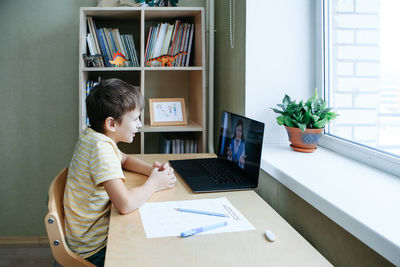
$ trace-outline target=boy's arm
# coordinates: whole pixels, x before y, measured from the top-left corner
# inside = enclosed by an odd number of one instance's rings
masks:
[[[146,183],[139,187],[133,188],[128,190],[121,179],[115,179],[107,181],[103,184],[113,204],[116,208],[121,214],[126,214],[138,208],[146,202],[155,191],[154,187],[150,184]]]
[[[149,176],[153,170],[153,166],[136,157],[132,155],[127,155],[121,152],[122,154],[122,158],[121,163],[123,168],[127,170],[133,171],[139,173]]]
[[[146,202],[151,196],[154,192],[165,189],[172,188],[176,182],[176,178],[173,172],[172,168],[167,168],[161,171],[157,168],[153,168],[151,172],[149,178],[142,186],[129,189],[128,190],[121,179],[114,179],[104,182],[103,185],[109,196],[113,204],[116,208],[121,214],[125,214],[129,213],[138,208]]]

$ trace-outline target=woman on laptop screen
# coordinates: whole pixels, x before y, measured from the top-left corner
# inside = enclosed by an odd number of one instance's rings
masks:
[[[243,126],[243,122],[240,118],[236,123],[235,131],[231,139],[231,142],[227,149],[227,158],[237,164],[240,168],[244,169],[246,156],[245,151],[245,141],[243,132],[244,132]]]

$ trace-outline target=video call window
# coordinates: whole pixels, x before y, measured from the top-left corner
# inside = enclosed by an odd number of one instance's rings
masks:
[[[242,169],[246,169],[249,165],[256,167],[260,165],[254,162],[259,162],[259,155],[262,147],[262,143],[264,126],[262,123],[237,115],[227,112],[223,112],[221,123],[221,133],[219,150],[218,152],[221,157],[227,160],[232,161],[234,165],[236,165]]]

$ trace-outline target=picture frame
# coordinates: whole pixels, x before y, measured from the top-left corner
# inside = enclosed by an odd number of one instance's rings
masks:
[[[184,98],[149,98],[150,122],[150,126],[172,126],[187,125],[186,111]]]

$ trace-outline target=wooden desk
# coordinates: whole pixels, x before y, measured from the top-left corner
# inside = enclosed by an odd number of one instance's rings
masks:
[[[121,215],[113,206],[111,214],[105,265],[110,267],[121,266],[155,266],[159,267],[172,266],[192,266],[205,267],[238,266],[242,267],[263,266],[331,266],[331,264],[299,234],[277,213],[261,198],[253,191],[245,191],[214,193],[193,194],[188,187],[177,174],[178,181],[175,188],[159,192],[153,195],[149,201],[153,202],[225,197],[253,224],[256,230],[241,232],[224,233],[207,235],[196,235],[188,238],[172,237],[146,239],[139,211],[137,210],[127,215]],[[212,154],[188,154],[184,155],[139,155],[137,156],[150,163],[156,160],[163,162],[171,159],[195,158],[216,156]],[[141,185],[145,180],[144,176],[126,172],[127,186],[131,187]],[[274,232],[277,238],[275,242],[269,242],[263,233],[267,228]]]

